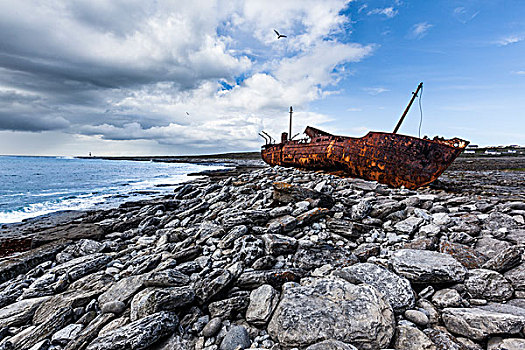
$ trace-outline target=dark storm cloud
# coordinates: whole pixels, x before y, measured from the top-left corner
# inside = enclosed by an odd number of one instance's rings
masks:
[[[0,130],[23,131],[29,131],[34,132],[56,130],[62,130],[69,127],[70,123],[62,117],[55,117],[47,115],[42,116],[36,115],[29,115],[18,113],[8,113],[0,111]]]

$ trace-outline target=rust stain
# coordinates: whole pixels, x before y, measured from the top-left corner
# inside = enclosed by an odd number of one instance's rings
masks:
[[[278,165],[288,167],[334,171],[342,170],[349,175],[369,180],[374,180],[395,187],[403,186],[413,189],[426,185],[438,178],[441,174],[467,146],[469,142],[458,138],[446,139],[435,137],[434,139],[420,138],[391,133],[377,132],[371,132],[360,138],[333,135],[312,127],[307,127],[305,132],[310,139],[296,140],[289,140],[283,139],[281,143],[275,144],[267,144],[262,147],[261,154],[264,161],[273,166]]]

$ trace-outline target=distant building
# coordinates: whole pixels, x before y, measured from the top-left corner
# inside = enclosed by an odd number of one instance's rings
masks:
[[[473,145],[468,145],[467,148],[477,148],[480,146],[476,145],[472,144]]]

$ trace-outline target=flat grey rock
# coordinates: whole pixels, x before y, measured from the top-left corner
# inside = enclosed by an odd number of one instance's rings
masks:
[[[449,255],[432,251],[409,249],[402,249],[395,252],[391,258],[390,261],[395,272],[407,278],[414,283],[438,283],[463,282],[467,272],[466,268]]]
[[[447,329],[452,333],[464,336],[473,340],[479,341],[484,340],[487,336],[499,334],[519,334],[525,324],[525,318],[513,315],[488,311],[476,308],[447,308],[443,310],[442,317],[444,323]]]
[[[22,325],[31,319],[39,306],[46,301],[50,299],[50,297],[41,297],[37,298],[26,299],[16,302],[5,307],[0,310],[0,329],[11,326],[18,326]]]

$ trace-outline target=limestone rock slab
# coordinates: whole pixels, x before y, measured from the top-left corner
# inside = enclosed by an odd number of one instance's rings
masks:
[[[394,320],[392,308],[379,292],[373,287],[368,285],[354,285],[340,278],[325,279],[303,279],[301,286],[286,288],[279,304],[272,317],[268,326],[268,333],[283,346],[296,347],[305,347],[326,339],[332,339],[352,344],[360,349],[376,349],[384,347],[390,342],[394,331]]]

